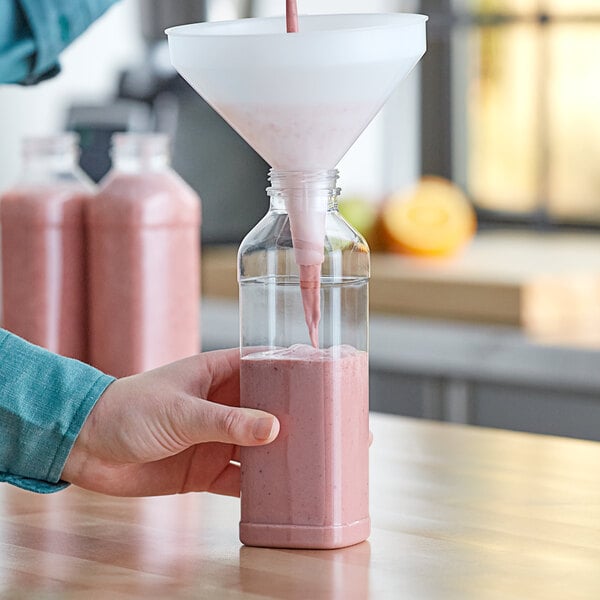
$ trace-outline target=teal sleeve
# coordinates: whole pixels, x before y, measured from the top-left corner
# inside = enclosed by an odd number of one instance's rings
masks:
[[[60,478],[69,453],[86,419],[100,396],[114,379],[86,364],[54,354],[0,329],[0,482],[7,482],[27,490],[42,493],[57,491],[67,486]]]
[[[103,14],[116,0],[0,0],[0,83],[10,83],[33,84],[59,73],[58,57],[61,51],[85,30],[89,25]]]

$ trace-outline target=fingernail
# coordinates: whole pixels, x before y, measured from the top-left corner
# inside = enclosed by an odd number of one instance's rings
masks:
[[[270,417],[265,417],[256,419],[253,428],[253,434],[256,440],[263,441],[269,439],[273,431],[275,423],[274,419]]]

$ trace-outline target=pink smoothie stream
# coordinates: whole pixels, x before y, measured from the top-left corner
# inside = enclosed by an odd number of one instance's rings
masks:
[[[199,231],[200,207],[197,194],[172,170],[139,174],[115,173],[104,182],[88,213],[88,225],[90,241],[90,307],[92,342],[91,359],[94,366],[116,377],[122,377],[154,368],[197,353],[200,349],[199,332]]]
[[[318,332],[318,328],[320,320],[320,277],[321,269],[320,264],[309,264],[307,265],[299,264],[300,285],[306,323],[309,331],[309,336],[313,347],[319,348]],[[288,33],[295,33],[299,31],[298,22],[297,0],[286,0],[286,28]]]
[[[298,32],[298,19],[297,4],[296,0],[286,0],[286,28],[288,33],[293,33]]]
[[[314,348],[319,348],[319,341],[318,330],[320,319],[320,286],[321,264],[317,265],[299,265],[300,282],[300,286],[306,323],[308,328],[310,340]]]
[[[370,531],[368,504],[368,354],[348,346],[339,346],[327,349],[315,349],[305,344],[246,355],[241,362],[241,397],[243,406],[267,411],[276,415],[281,423],[280,435],[272,444],[264,447],[241,448],[241,486],[242,492],[240,538],[246,545],[299,548],[335,548],[355,544],[367,538]]]
[[[87,307],[86,286],[84,209],[91,197],[78,185],[57,183],[50,185],[29,185],[20,187],[6,193],[0,200],[0,212],[2,251],[2,281],[3,327],[31,342],[59,354],[83,361],[87,360]]]

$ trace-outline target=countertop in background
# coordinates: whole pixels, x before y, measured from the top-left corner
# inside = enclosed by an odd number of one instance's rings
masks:
[[[532,432],[600,440],[600,235],[501,231],[479,234],[462,255],[450,260],[419,260],[397,255],[372,255],[371,299],[370,392],[372,409],[388,413]],[[203,341],[205,350],[237,345],[239,336],[235,247],[206,248],[203,258]]]
[[[516,326],[546,343],[561,343],[600,347],[600,236],[591,234],[543,233],[499,231],[478,234],[471,245],[460,255],[451,259],[418,259],[397,255],[373,253],[370,302],[372,312],[412,317],[420,317],[476,323]],[[236,265],[236,249],[232,247],[209,247],[203,250],[203,294],[208,297],[237,298]]]

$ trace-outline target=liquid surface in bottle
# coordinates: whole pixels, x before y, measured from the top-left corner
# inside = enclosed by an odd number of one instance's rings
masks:
[[[242,448],[242,542],[253,545],[299,547],[336,547],[353,544],[367,538],[369,531],[368,502],[368,354],[346,345],[336,346],[326,349],[316,349],[306,345],[295,345],[288,348],[271,350],[247,355],[241,360],[241,397],[243,406],[267,411],[277,415],[282,428],[277,439],[266,447]]]
[[[89,212],[91,296],[92,361],[95,366],[117,377],[138,373],[198,353],[199,346],[199,202],[195,193],[171,170],[138,174],[115,173],[104,183]]]
[[[0,200],[0,213],[2,248],[2,282],[3,326],[20,337],[62,355],[85,361],[87,357],[87,310],[85,258],[84,208],[91,196],[78,184],[58,182],[51,184],[21,186],[6,193]]]

